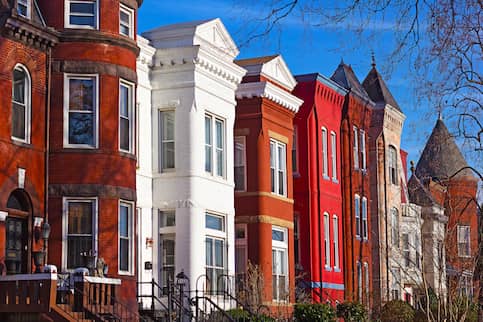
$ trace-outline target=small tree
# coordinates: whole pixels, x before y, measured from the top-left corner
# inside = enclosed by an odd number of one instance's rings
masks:
[[[403,301],[399,300],[393,300],[386,303],[383,307],[381,311],[381,322],[412,322],[415,316],[415,312],[413,308],[407,303]]]
[[[367,313],[363,305],[359,303],[355,302],[345,302],[337,305],[337,317],[343,318],[345,322],[355,322],[366,321],[367,317]]]
[[[322,304],[316,303],[318,304],[299,304],[295,306],[294,311],[294,317],[295,321],[300,322],[311,322],[315,321],[336,322],[336,313],[333,307],[327,304]]]

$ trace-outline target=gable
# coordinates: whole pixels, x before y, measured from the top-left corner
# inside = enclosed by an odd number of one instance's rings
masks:
[[[219,50],[232,57],[236,57],[239,53],[238,49],[236,45],[223,24],[219,18],[217,18],[201,24],[196,27],[194,38],[194,45],[208,45]]]

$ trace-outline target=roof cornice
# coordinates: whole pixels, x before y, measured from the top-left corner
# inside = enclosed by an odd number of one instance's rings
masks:
[[[295,113],[297,113],[303,101],[290,93],[268,82],[264,81],[265,82],[252,82],[244,83],[240,84],[236,93],[237,100],[238,99],[259,97],[261,98],[265,98],[270,100]]]

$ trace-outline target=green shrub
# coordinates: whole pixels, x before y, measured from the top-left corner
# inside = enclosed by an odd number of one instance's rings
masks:
[[[240,322],[275,322],[275,319],[271,318],[271,317],[264,314],[260,314],[256,317],[251,317],[249,313],[242,309],[238,308],[236,309],[232,309],[227,311],[227,312],[235,321]]]
[[[381,322],[411,322],[414,320],[415,312],[413,308],[407,303],[403,301],[399,300],[393,300],[386,303],[383,307],[381,311]]]
[[[355,302],[345,302],[337,305],[337,317],[343,318],[345,322],[354,322],[365,321],[367,318],[367,313],[363,305],[359,303]]]
[[[299,304],[295,306],[294,311],[294,315],[295,321],[300,322],[312,322],[317,321],[332,322],[336,322],[336,316],[334,308],[329,305],[325,304]]]

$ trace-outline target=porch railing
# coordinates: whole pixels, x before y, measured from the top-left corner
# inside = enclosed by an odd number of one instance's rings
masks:
[[[5,276],[0,276],[0,313],[20,312],[39,313],[49,312],[51,307],[56,303],[57,274],[53,273],[48,273],[44,274],[21,274]]]

